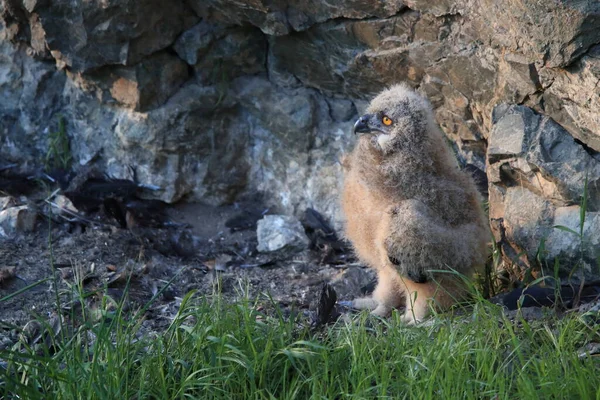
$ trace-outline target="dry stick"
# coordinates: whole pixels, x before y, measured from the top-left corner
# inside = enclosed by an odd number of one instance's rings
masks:
[[[45,202],[67,214],[68,214],[76,218],[81,221],[91,224],[96,224],[104,227],[111,226],[104,223],[96,221],[91,220],[84,217],[77,213],[66,208],[62,207],[57,204],[46,199]],[[69,221],[72,222],[74,221]]]
[[[48,196],[45,200],[46,201],[48,201],[56,196],[61,190],[59,187],[58,189],[57,189]]]
[[[15,163],[11,163],[13,164],[8,164],[0,167],[0,171],[2,171],[10,169],[17,166],[19,164]]]

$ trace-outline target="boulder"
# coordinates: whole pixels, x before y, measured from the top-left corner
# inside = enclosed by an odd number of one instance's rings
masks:
[[[257,229],[258,245],[257,250],[261,252],[270,252],[284,249],[294,251],[299,251],[307,249],[310,242],[304,231],[301,222],[294,217],[281,215],[267,215],[257,222]]]
[[[144,59],[135,65],[112,68],[102,68],[86,74],[72,74],[71,78],[82,90],[90,92],[104,103],[117,104],[138,111],[146,111],[156,108],[165,103],[167,99],[175,93],[188,78],[188,67],[182,60],[166,52],[158,52]]]
[[[585,276],[589,281],[598,275],[600,266],[598,262],[600,255],[600,212],[587,212],[583,218],[580,206],[558,207],[554,214],[554,228],[547,237],[545,243],[545,258],[549,260],[557,260],[564,273],[573,273],[577,276]]]
[[[4,210],[0,211],[0,236],[11,237],[19,233],[27,232],[31,232],[35,229],[35,225],[37,221],[37,213],[26,205],[23,206],[11,207]]]
[[[37,2],[33,11],[39,16],[41,27],[45,33],[45,42],[58,66],[65,66],[77,71],[86,71],[108,65],[131,65],[140,62],[144,57],[170,46],[181,32],[195,23],[199,19],[186,5],[185,1],[177,0],[170,2],[168,8],[159,0],[110,0],[102,3],[90,2],[71,2],[67,0],[61,0],[50,2]]]
[[[600,29],[600,5],[594,1],[585,1],[569,0],[558,2],[542,2],[530,0],[516,0],[509,3],[500,3],[493,0],[485,0],[456,7],[459,12],[467,12],[473,20],[472,27],[476,29],[480,39],[488,40],[491,45],[519,52],[532,61],[542,61],[546,67],[565,67],[584,54],[594,45],[598,43],[598,29]]]
[[[194,67],[197,79],[202,83],[219,83],[226,86],[230,80],[243,75],[252,75],[265,71],[267,45],[265,36],[257,28],[243,27],[227,27],[211,24],[203,20],[182,34],[177,40],[173,46],[179,57]]]
[[[195,65],[208,50],[213,42],[220,37],[224,31],[224,28],[218,25],[211,24],[204,19],[192,27],[181,34],[173,44],[173,48],[181,59],[190,65]]]
[[[545,70],[542,77],[547,88],[543,95],[545,111],[570,132],[576,138],[596,151],[600,151],[600,112],[600,93],[599,89],[600,75],[600,44],[592,48],[578,61],[570,68],[562,70]]]
[[[405,7],[402,0],[396,0],[383,2],[366,0],[339,0],[323,2],[318,0],[296,0],[288,1],[246,0],[242,1],[232,0],[191,0],[192,7],[200,13],[207,13],[212,12],[214,18],[228,23],[241,24],[250,23],[260,28],[267,35],[285,35],[291,32],[304,30],[317,23],[337,18],[359,19],[371,17],[385,18],[393,15]]]
[[[548,117],[539,115],[528,107],[500,105],[494,111],[494,123],[489,142],[488,151],[490,186],[490,216],[495,237],[509,263],[535,269],[546,268],[544,272],[552,274],[555,261],[560,265],[561,276],[568,277],[575,268],[588,279],[598,273],[597,265],[599,253],[597,244],[600,240],[600,231],[597,227],[600,204],[600,161],[558,124]],[[584,206],[586,214],[581,213]]]
[[[14,197],[8,196],[2,196],[4,197],[0,197],[0,211],[3,211],[16,205],[16,200]]]
[[[274,71],[290,73],[300,80],[304,85],[317,88],[328,93],[343,93],[347,96],[367,98],[391,83],[407,80],[417,83],[419,76],[419,69],[411,66],[410,50],[404,47],[409,43],[409,38],[418,18],[417,13],[405,12],[386,20],[377,20],[329,22],[316,26],[303,33],[271,38],[269,49],[272,58],[271,67]],[[397,48],[392,48],[386,40],[392,37]],[[298,59],[302,59],[303,63],[298,63]]]
[[[16,162],[24,169],[34,166],[44,159],[48,145],[48,134],[57,128],[59,111],[64,108],[63,90],[67,79],[64,73],[57,71],[52,63],[39,61],[26,55],[26,46],[22,44],[14,45],[1,39],[3,31],[0,23],[0,160]]]

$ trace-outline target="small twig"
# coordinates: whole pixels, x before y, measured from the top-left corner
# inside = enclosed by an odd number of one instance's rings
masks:
[[[110,225],[108,225],[104,223],[96,221],[91,220],[84,217],[75,212],[68,209],[60,206],[55,203],[48,200],[45,200],[45,202],[67,214],[68,214],[78,219],[78,222],[86,222],[90,224],[96,224],[100,226],[106,227]]]
[[[186,228],[190,227],[190,224],[186,223],[179,223],[172,221],[165,221],[163,224],[164,227],[177,227]]]
[[[164,189],[156,185],[146,184],[137,184],[138,187],[141,188],[150,190],[155,191],[160,191],[164,190]]]
[[[53,183],[57,182],[56,181],[56,179],[55,179],[46,173],[42,171],[41,176]]]
[[[58,189],[57,189],[48,196],[45,200],[47,202],[48,202],[58,194],[61,190],[60,188]]]
[[[19,164],[15,163],[13,163],[11,164],[5,165],[0,167],[0,171],[2,171],[10,169],[17,166]]]

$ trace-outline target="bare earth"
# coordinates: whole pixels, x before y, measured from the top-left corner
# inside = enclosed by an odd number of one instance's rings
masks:
[[[80,288],[83,288],[85,309],[90,313],[98,312],[105,294],[117,304],[127,292],[126,309],[137,310],[156,296],[146,314],[145,326],[151,330],[159,330],[171,321],[185,295],[194,289],[197,296],[210,296],[219,290],[227,301],[235,301],[247,290],[251,297],[268,293],[284,310],[293,307],[306,311],[315,300],[325,282],[332,283],[340,300],[348,300],[359,295],[362,289],[374,279],[373,273],[355,263],[350,252],[333,252],[323,247],[296,253],[261,254],[256,251],[257,240],[255,226],[232,232],[225,224],[245,211],[243,206],[211,207],[198,204],[181,204],[167,210],[171,221],[189,225],[164,228],[122,229],[111,226],[84,226],[51,223],[43,219],[38,222],[35,232],[21,235],[14,239],[0,239],[0,268],[14,270],[14,275],[0,281],[0,300],[32,284],[45,281],[0,303],[0,348],[6,348],[17,340],[19,329],[38,317],[48,321],[56,315],[56,303],[60,302],[63,318],[81,312]]]

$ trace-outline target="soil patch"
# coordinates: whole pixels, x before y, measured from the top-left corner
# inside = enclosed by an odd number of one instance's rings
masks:
[[[226,301],[235,301],[246,292],[252,297],[267,294],[284,309],[292,307],[306,311],[319,295],[324,283],[333,283],[339,300],[348,300],[360,295],[361,289],[374,280],[373,272],[357,264],[350,251],[337,249],[334,255],[329,247],[319,246],[300,252],[257,253],[256,218],[269,211],[257,205],[214,207],[198,204],[181,204],[168,208],[167,215],[172,224],[168,227],[124,229],[109,225],[79,225],[71,223],[60,224],[41,219],[32,233],[20,234],[12,239],[0,239],[0,268],[10,268],[12,276],[0,282],[0,298],[10,297],[0,303],[0,334],[4,331],[3,348],[16,340],[16,332],[34,318],[47,320],[56,315],[58,301],[64,318],[77,313],[83,302],[88,312],[99,312],[106,297],[116,303],[124,299],[127,309],[140,309],[156,296],[146,313],[147,329],[159,330],[168,324],[177,311],[183,297],[193,289],[196,296],[209,296],[219,291]],[[36,283],[40,283],[16,295],[18,291]]]

